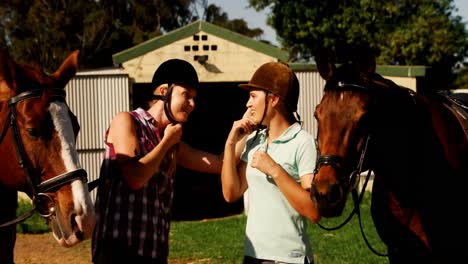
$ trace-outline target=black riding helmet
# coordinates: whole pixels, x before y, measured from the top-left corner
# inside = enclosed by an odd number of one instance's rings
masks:
[[[171,59],[164,62],[158,67],[153,76],[152,81],[152,85],[155,90],[158,87],[163,84],[167,84],[168,88],[167,92],[164,96],[158,95],[153,96],[154,99],[162,99],[164,102],[164,110],[166,115],[171,122],[172,123],[178,123],[174,119],[169,109],[170,100],[172,93],[173,84],[180,84],[189,86],[194,89],[198,89],[199,83],[198,76],[194,67],[188,62],[184,60],[178,59]]]
[[[196,89],[198,88],[199,84],[198,76],[193,66],[188,62],[184,60],[178,59],[171,59],[162,63],[155,72],[152,79],[152,83],[155,88],[162,84],[184,84]]]

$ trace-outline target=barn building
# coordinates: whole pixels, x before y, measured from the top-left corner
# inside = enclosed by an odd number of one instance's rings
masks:
[[[238,85],[247,82],[258,67],[267,62],[278,61],[288,61],[288,52],[203,21],[198,21],[113,55],[114,69],[82,71],[67,85],[68,102],[72,110],[78,116],[82,130],[77,141],[81,163],[86,170],[90,181],[98,178],[100,165],[102,160],[104,134],[113,116],[120,111],[127,111],[143,105],[152,88],[150,84],[155,69],[164,61],[171,58],[183,59],[191,63],[198,73],[201,84],[196,103],[196,107],[189,120],[184,126],[183,140],[195,147],[218,154],[223,153],[224,143],[233,122],[241,117],[244,112],[248,96],[247,92],[239,89]],[[222,197],[219,175],[201,174],[181,168],[177,169],[174,203],[174,219],[197,219],[218,217],[242,212],[244,208],[242,201],[232,204],[227,204]],[[298,111],[303,121],[303,127],[313,135],[316,131],[313,115],[314,109],[321,99],[324,83],[313,64],[293,64],[289,64],[298,76],[301,86]],[[400,85],[416,90],[426,74],[426,68],[422,66],[378,66],[376,71]]]

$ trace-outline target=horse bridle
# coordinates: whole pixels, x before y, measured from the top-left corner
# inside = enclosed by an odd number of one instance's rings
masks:
[[[357,179],[359,175],[363,172],[363,166],[370,141],[372,137],[372,133],[370,131],[367,136],[364,144],[360,151],[359,160],[355,168],[351,173],[345,187],[353,186],[351,191],[354,204],[354,208],[348,217],[340,224],[334,227],[326,227],[317,222],[319,227],[325,230],[330,231],[336,230],[342,227],[350,221],[355,213],[358,217],[361,233],[366,244],[373,253],[379,256],[386,256],[388,255],[376,251],[370,244],[363,230],[360,211],[359,207],[362,200],[369,180],[372,172],[372,168],[368,168],[368,172],[360,193],[358,194],[357,188],[359,182]],[[321,167],[325,165],[331,166],[338,172],[342,170],[347,165],[343,157],[333,154],[321,155],[318,143],[318,132],[315,140],[317,153],[316,164],[314,171],[314,179]],[[369,88],[361,85],[343,82],[338,82],[337,86],[342,90],[359,90],[367,93],[371,93]],[[334,88],[325,88],[329,90]]]
[[[318,172],[322,166],[327,165],[332,166],[337,172],[341,171],[348,165],[343,157],[337,155],[331,154],[321,155],[318,143],[318,130],[317,135],[315,139],[316,147],[316,163],[314,173],[314,179]],[[348,183],[346,183],[346,187],[349,186],[355,186],[358,181],[356,181],[358,175],[362,174],[362,168],[365,158],[368,147],[371,137],[371,133],[368,133],[364,144],[360,151],[360,158],[356,166],[356,169],[351,172]],[[369,88],[360,85],[349,83],[342,82],[338,82],[337,86],[342,90],[360,90],[368,93],[370,91]],[[327,91],[333,88],[326,88]]]
[[[8,128],[12,127],[13,140],[18,161],[26,176],[27,182],[33,193],[33,209],[29,212],[21,216],[14,220],[1,224],[0,227],[8,226],[22,221],[31,216],[36,210],[43,218],[48,218],[56,214],[54,198],[46,193],[56,190],[69,183],[75,180],[81,180],[86,183],[87,181],[87,172],[82,168],[61,174],[42,182],[41,181],[40,177],[33,177],[34,171],[28,160],[26,151],[25,151],[17,121],[16,109],[15,105],[19,102],[33,98],[43,97],[43,90],[39,89],[35,89],[33,90],[24,92],[10,98],[7,103],[9,110],[8,118],[6,122],[0,138],[0,144],[1,144]],[[66,91],[62,89],[55,88],[50,90],[51,94],[52,100],[65,101]],[[46,204],[45,208],[42,206]]]

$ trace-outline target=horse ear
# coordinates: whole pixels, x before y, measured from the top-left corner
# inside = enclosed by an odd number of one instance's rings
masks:
[[[79,50],[76,50],[70,54],[64,61],[57,71],[55,71],[52,75],[53,78],[56,79],[60,86],[60,87],[64,87],[69,81],[72,77],[74,77],[78,68],[78,60]]]
[[[315,60],[319,73],[323,79],[328,81],[332,77],[334,72],[336,69],[335,65],[329,61],[328,53],[326,52],[318,52],[316,56],[315,55]]]

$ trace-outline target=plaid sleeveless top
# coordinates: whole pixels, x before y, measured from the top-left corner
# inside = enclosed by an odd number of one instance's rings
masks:
[[[95,203],[96,217],[96,225],[93,236],[93,257],[96,252],[96,241],[104,239],[116,239],[127,242],[128,246],[140,255],[156,259],[162,263],[166,263],[168,255],[168,244],[172,201],[173,197],[173,184],[175,172],[175,148],[167,153],[161,164],[161,170],[154,175],[143,187],[137,190],[133,190],[128,187],[125,181],[120,175],[115,161],[116,157],[113,145],[107,142],[107,130],[106,134],[104,158],[101,168],[99,186]],[[140,148],[139,159],[150,151],[161,141],[160,134],[154,123],[154,118],[144,110],[140,108],[130,112],[133,118]]]

